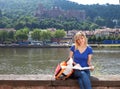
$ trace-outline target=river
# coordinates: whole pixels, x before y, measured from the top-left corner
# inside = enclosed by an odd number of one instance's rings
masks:
[[[0,74],[52,74],[53,76],[55,68],[60,61],[66,60],[69,54],[69,48],[0,48]],[[92,60],[94,67],[95,65],[95,70],[91,73],[94,75],[120,75],[120,48],[93,48],[93,52],[94,52],[93,56],[93,60]]]

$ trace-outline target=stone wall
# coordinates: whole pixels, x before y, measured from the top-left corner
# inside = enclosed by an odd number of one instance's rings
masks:
[[[72,79],[62,80],[55,80],[53,76],[51,75],[0,75],[0,89],[79,89],[79,88],[77,80],[73,79],[75,80]],[[92,85],[93,89],[120,89],[120,75],[111,75],[107,76],[91,76]]]

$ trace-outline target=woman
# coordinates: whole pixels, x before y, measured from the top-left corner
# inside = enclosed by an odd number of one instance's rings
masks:
[[[91,47],[89,45],[88,47],[86,35],[82,32],[78,32],[74,37],[75,45],[73,45],[70,49],[70,53],[69,57],[72,58],[73,58],[74,64],[78,64],[82,67],[91,67],[91,70],[95,69],[92,67],[90,66],[92,66],[91,61],[93,52]],[[90,79],[90,72],[89,70],[85,70],[79,71],[81,70],[75,70],[73,76],[77,78],[78,80],[78,84],[79,82],[80,89],[92,89]]]

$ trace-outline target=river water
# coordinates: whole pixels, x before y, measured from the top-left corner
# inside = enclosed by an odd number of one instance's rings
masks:
[[[0,48],[0,74],[52,74],[53,76],[55,68],[59,62],[63,61],[64,59],[65,61],[69,54],[69,48]],[[93,48],[93,51],[94,53],[92,62],[95,67],[95,70],[91,73],[94,75],[120,75],[120,48]]]

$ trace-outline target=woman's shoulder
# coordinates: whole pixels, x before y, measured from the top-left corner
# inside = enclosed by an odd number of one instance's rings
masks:
[[[92,47],[89,45],[87,45],[87,48],[88,50],[92,50]]]
[[[75,45],[73,45],[70,47],[71,51],[74,51],[75,49]]]
[[[75,44],[72,44],[71,47],[75,47]]]
[[[89,45],[86,46],[91,49],[93,48]]]
[[[93,51],[92,47],[88,45],[87,47],[87,51],[91,53],[92,55]]]

